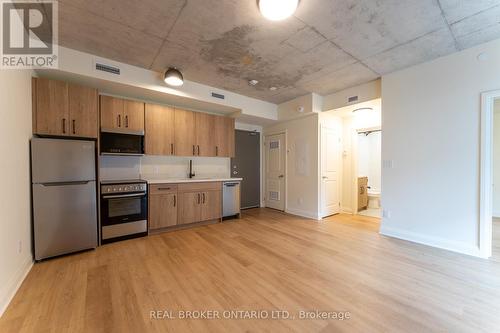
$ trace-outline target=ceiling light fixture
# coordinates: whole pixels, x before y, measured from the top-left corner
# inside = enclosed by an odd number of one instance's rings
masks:
[[[258,4],[261,14],[266,18],[273,21],[278,21],[283,20],[289,17],[296,11],[299,1],[300,0],[258,0]]]
[[[260,82],[257,80],[253,79],[248,81],[249,85],[254,86],[258,84]]]
[[[170,68],[165,72],[164,79],[165,83],[171,86],[176,86],[174,87],[182,86],[184,82],[182,73],[180,71],[175,68]]]
[[[359,108],[352,111],[354,113],[360,111],[371,111],[374,109],[370,107],[361,107],[363,108]]]
[[[274,91],[278,90],[277,89],[277,87],[273,86],[272,85],[269,89],[269,90]]]

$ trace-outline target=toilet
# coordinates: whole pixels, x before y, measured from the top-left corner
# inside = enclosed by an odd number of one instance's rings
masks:
[[[368,208],[373,208],[377,209],[380,208],[380,191],[379,191],[375,189],[368,189],[367,193],[368,195]]]

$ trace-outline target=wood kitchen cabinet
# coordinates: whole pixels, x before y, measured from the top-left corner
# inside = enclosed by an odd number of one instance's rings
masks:
[[[205,113],[195,112],[196,129],[195,133],[196,139],[196,149],[195,156],[215,156],[216,151],[214,138],[215,126],[215,116]]]
[[[98,98],[97,89],[69,84],[69,88],[70,132],[71,135],[76,135],[82,137],[86,137],[97,138],[98,134]]]
[[[98,129],[97,114],[97,91],[96,89],[68,83],[61,81],[42,78],[33,78],[33,133],[40,135],[69,136],[92,138],[97,138]]]
[[[220,190],[212,190],[210,191],[206,191],[201,193],[202,198],[201,201],[201,221],[212,220],[221,218],[222,214],[222,197],[221,199],[222,194]]]
[[[176,108],[174,112],[174,136],[175,150],[174,154],[178,156],[195,156],[197,152],[196,141],[196,120],[195,113],[190,111],[185,110]]]
[[[145,104],[145,153],[148,155],[174,155],[174,109],[166,106],[150,104]]]
[[[220,157],[234,157],[235,150],[234,146],[235,138],[235,123],[234,118],[225,117],[219,116],[214,117],[214,132],[215,156]]]
[[[163,184],[157,185],[150,185],[149,192],[149,206],[148,204],[149,212],[149,230],[155,230],[165,228],[177,225],[178,219],[178,201],[177,185]]]
[[[207,182],[205,183],[191,183],[179,184],[178,190],[179,192],[179,205],[178,218],[179,224],[185,224],[220,219],[222,216],[222,184],[219,182]]]
[[[101,128],[107,130],[128,130],[138,132],[144,131],[144,103],[136,101],[113,97],[112,96],[100,95],[100,110]]]

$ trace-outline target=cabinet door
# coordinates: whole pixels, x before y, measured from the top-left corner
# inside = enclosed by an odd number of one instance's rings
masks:
[[[150,195],[149,202],[149,227],[151,230],[164,228],[166,227],[173,226],[177,224],[177,193],[169,193],[167,194],[160,194]]]
[[[220,191],[207,191],[202,193],[202,199],[201,220],[204,221],[218,219],[222,217],[222,200],[221,196],[222,192]]]
[[[160,105],[146,104],[145,109],[145,153],[148,155],[174,155],[174,111],[172,108]]]
[[[223,117],[217,116],[215,119],[214,132],[216,156],[225,157],[234,157],[234,147],[235,135],[234,120],[233,118]]]
[[[144,103],[136,101],[128,100],[124,100],[123,122],[122,127],[123,128],[133,131],[144,131],[144,116],[145,118],[144,109]]]
[[[196,125],[196,156],[215,156],[216,152],[214,140],[215,124],[215,116],[209,114],[203,113],[195,113]]]
[[[68,95],[68,84],[65,82],[40,78],[36,78],[36,92],[35,125],[35,134],[48,135],[70,135]]]
[[[101,95],[100,98],[100,109],[101,129],[115,129],[122,128],[123,124],[123,117],[124,103],[123,99],[113,97],[109,96]]]
[[[175,150],[174,154],[178,156],[193,156],[197,152],[195,148],[196,143],[195,140],[195,134],[196,130],[195,121],[195,113],[193,112],[180,109],[175,109],[174,116],[174,138]]]
[[[97,138],[98,134],[97,90],[92,88],[70,84],[69,87],[69,96],[70,134],[74,136],[82,137]]]
[[[201,221],[201,202],[202,196],[200,192],[187,192],[185,193],[179,193],[179,197],[178,224],[187,224]]]

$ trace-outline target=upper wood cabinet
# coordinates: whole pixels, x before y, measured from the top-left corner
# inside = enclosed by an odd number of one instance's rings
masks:
[[[215,156],[216,152],[214,137],[215,127],[215,116],[209,114],[196,112],[195,114],[196,126],[195,136],[196,134],[196,150],[195,155],[200,156]]]
[[[145,104],[145,153],[149,155],[174,155],[174,109],[166,106],[150,104]]]
[[[128,100],[109,96],[101,95],[100,98],[100,105],[101,127],[103,129],[120,129],[140,132],[144,131],[144,103],[136,101]]]
[[[84,137],[88,137],[97,138],[98,134],[98,95],[96,89],[74,85],[69,85],[69,89],[70,131],[72,135],[76,135]]]
[[[92,88],[85,87],[61,81],[53,80],[42,78],[33,78],[33,134],[44,135],[69,136],[97,138],[98,129],[97,114],[97,90]]]
[[[144,123],[145,119],[145,103],[131,100],[124,100],[124,107],[123,114],[124,122],[123,124],[124,128],[128,129],[132,131],[144,131],[145,129]]]
[[[214,120],[214,128],[215,156],[224,157],[234,157],[235,151],[234,145],[235,139],[235,123],[234,118],[224,117],[220,116],[216,116]]]
[[[176,108],[174,114],[174,137],[175,149],[174,154],[180,156],[194,156],[197,154],[196,139],[195,132],[196,134],[196,120],[195,113],[190,111],[179,109]]]

